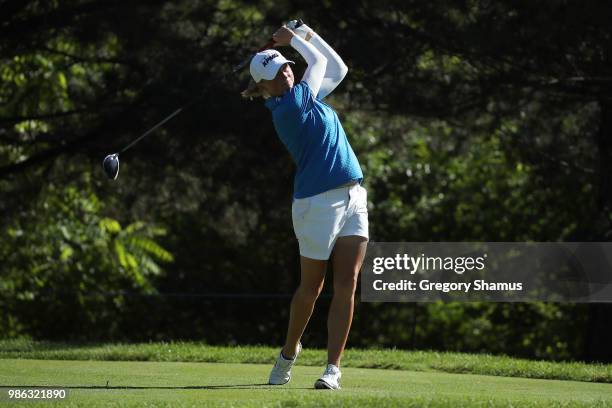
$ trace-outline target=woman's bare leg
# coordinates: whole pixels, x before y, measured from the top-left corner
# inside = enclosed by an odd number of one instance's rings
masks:
[[[334,283],[334,293],[328,316],[328,363],[338,366],[345,346],[352,321],[354,306],[354,296],[359,272],[366,252],[368,239],[360,236],[345,236],[337,239],[332,255]]]
[[[289,325],[287,333],[286,342],[282,350],[284,356],[290,358],[294,356],[297,348],[297,345],[303,333],[313,311],[315,303],[323,287],[327,263],[327,260],[318,260],[300,256],[301,272],[301,277],[300,284],[292,299],[290,313]]]

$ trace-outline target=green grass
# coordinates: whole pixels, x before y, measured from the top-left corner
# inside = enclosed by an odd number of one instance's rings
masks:
[[[479,354],[426,352],[420,351],[347,349],[343,359],[343,367],[366,368],[378,368],[430,372],[463,373],[500,376],[612,383],[612,364],[589,364],[578,362],[559,362],[537,361]],[[278,352],[278,348],[258,346],[222,347],[190,342],[125,344],[80,345],[22,340],[0,340],[0,359],[15,358],[63,360],[151,361],[166,362],[208,362],[272,364]],[[325,350],[310,349],[306,347],[298,360],[300,365],[322,367],[326,359]]]
[[[67,401],[16,404],[11,402],[9,406],[108,407],[120,406],[175,407],[207,406],[282,407],[457,407],[466,406],[487,407],[612,406],[612,384],[517,378],[464,374],[357,368],[343,368],[343,389],[339,391],[317,390],[312,389],[314,380],[321,374],[323,368],[299,365],[294,368],[294,378],[288,385],[274,387],[265,385],[270,368],[269,364],[117,361],[89,361],[6,359],[0,362],[0,391],[6,396],[7,386],[43,386],[70,387]]]

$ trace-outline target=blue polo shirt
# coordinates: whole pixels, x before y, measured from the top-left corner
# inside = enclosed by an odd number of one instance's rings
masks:
[[[265,100],[265,105],[271,110],[274,126],[279,137],[288,150],[297,167],[294,179],[294,198],[303,198],[315,195],[342,185],[350,181],[355,180],[361,183],[363,176],[359,163],[350,145],[337,115],[333,108],[321,100],[313,97],[311,89],[306,82],[302,81],[293,87],[280,97],[272,97]]]

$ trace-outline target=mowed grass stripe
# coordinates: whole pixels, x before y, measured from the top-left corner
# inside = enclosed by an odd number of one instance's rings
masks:
[[[482,354],[476,354],[441,352],[390,350],[366,350],[348,348],[344,355],[343,366],[350,367],[422,371],[434,371],[517,377],[612,383],[612,364],[590,364],[579,362],[559,362],[537,361]],[[84,345],[80,345],[22,340],[0,340],[0,358],[9,358],[126,361],[153,361],[241,363],[272,364],[278,353],[279,348],[260,346],[241,346],[233,347],[211,346],[199,343],[190,342]],[[306,346],[298,361],[299,365],[322,366],[326,360],[326,350],[310,349]]]
[[[275,406],[422,406],[612,406],[612,385],[571,381],[544,380],[447,373],[355,368],[343,368],[343,389],[338,392],[313,390],[313,384],[322,371],[322,367],[298,366],[294,368],[294,377],[289,385],[278,387],[265,385],[270,365],[213,363],[40,360],[5,359],[0,366],[0,383],[3,387],[14,386],[44,386],[71,387],[68,401],[58,403],[57,406],[248,406],[256,407]]]

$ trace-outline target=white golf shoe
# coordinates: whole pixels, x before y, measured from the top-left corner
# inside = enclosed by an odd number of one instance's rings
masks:
[[[289,382],[291,378],[291,369],[295,362],[298,356],[302,349],[301,343],[298,343],[297,351],[293,359],[285,359],[282,355],[282,350],[279,355],[273,368],[270,374],[269,380],[268,384],[273,385],[281,385],[285,384]]]
[[[340,382],[341,374],[340,369],[336,366],[332,364],[328,364],[322,376],[315,383],[315,389],[331,389],[335,390],[340,389]]]

